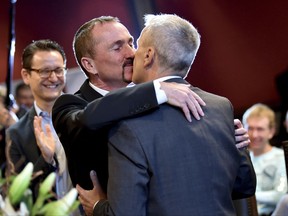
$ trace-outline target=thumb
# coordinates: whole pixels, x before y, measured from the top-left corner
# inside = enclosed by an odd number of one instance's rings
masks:
[[[243,128],[241,121],[238,119],[234,119],[234,127],[237,129],[241,128],[242,126]]]
[[[90,173],[90,178],[93,184],[94,188],[99,188],[100,187],[97,175],[95,171],[93,170],[91,170]]]

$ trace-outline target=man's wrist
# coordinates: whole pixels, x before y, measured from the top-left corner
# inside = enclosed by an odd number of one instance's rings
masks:
[[[161,89],[161,85],[159,81],[158,80],[154,80],[153,83],[154,87],[157,100],[158,104],[159,105],[167,102],[168,101],[167,96],[164,90]]]
[[[97,200],[94,204],[93,206],[93,210],[94,210],[96,206],[99,202],[101,200]]]
[[[51,165],[56,168],[57,166],[57,164],[55,160],[54,159],[53,157],[52,160],[50,163],[50,165]]]
[[[54,166],[55,170],[57,170],[59,166],[58,160],[57,159],[55,155],[52,157],[52,161],[49,163],[53,168]]]

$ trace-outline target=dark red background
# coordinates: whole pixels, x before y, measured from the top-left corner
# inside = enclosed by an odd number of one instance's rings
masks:
[[[197,57],[189,75],[188,80],[193,84],[209,91],[228,97],[234,105],[236,115],[240,115],[249,106],[257,102],[263,102],[275,108],[279,107],[280,101],[275,85],[275,76],[285,70],[288,66],[288,45],[287,41],[288,35],[288,1],[283,0],[265,1],[258,1],[190,0],[155,0],[153,6],[155,11],[165,13],[175,13],[191,21],[198,29],[202,37],[202,43]],[[131,10],[133,1],[125,0],[18,0],[16,4],[16,53],[13,80],[21,79],[20,73],[21,65],[20,59],[23,48],[33,40],[48,38],[55,40],[63,46],[67,54],[69,68],[77,67],[72,51],[72,37],[80,25],[92,18],[103,15],[110,15],[119,17],[136,39],[139,33],[139,27],[135,18],[135,11]],[[6,77],[8,48],[9,10],[10,0],[0,0],[0,82],[4,82]]]

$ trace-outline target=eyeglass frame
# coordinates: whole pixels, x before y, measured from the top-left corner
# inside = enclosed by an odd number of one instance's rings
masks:
[[[49,78],[51,75],[53,71],[58,78],[64,77],[67,72],[67,68],[65,67],[58,67],[54,69],[40,69],[30,68],[26,68],[26,70],[33,71],[37,73],[41,78]],[[56,71],[57,69],[60,69],[64,72],[61,74],[57,73]],[[43,71],[46,71],[44,74]]]

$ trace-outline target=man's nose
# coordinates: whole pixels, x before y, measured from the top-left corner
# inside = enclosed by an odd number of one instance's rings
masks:
[[[58,78],[55,72],[53,71],[52,71],[49,76],[48,79],[50,80],[57,81],[58,79]]]
[[[131,58],[132,57],[133,59],[135,55],[135,51],[136,51],[134,47],[128,46],[127,49],[126,57]]]
[[[252,133],[252,137],[254,137],[254,138],[258,136],[258,131],[257,130],[253,130]]]

